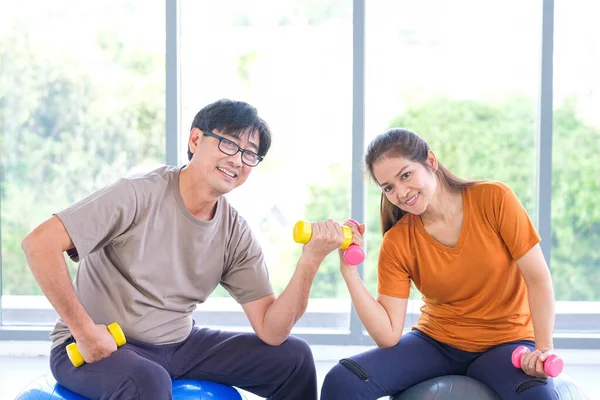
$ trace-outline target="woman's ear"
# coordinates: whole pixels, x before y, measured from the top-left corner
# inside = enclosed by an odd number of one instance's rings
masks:
[[[439,166],[438,161],[436,156],[432,150],[430,150],[428,151],[427,162],[431,168],[434,173],[437,172]]]

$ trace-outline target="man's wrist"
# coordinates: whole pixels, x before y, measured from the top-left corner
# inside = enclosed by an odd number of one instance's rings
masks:
[[[316,255],[311,252],[305,252],[303,251],[299,259],[298,264],[299,266],[302,265],[317,267],[322,263],[325,257],[324,256]]]
[[[95,323],[89,318],[84,322],[82,322],[69,327],[71,333],[76,340],[81,340],[90,335],[93,331],[95,327]]]

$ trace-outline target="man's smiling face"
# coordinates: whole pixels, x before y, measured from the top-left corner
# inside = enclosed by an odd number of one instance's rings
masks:
[[[242,161],[243,153],[240,151],[233,155],[225,154],[219,147],[219,143],[220,139],[213,137],[204,135],[201,130],[194,128],[191,133],[190,138],[190,148],[194,155],[190,162],[194,163],[202,173],[204,179],[210,188],[219,195],[225,194],[244,183],[247,179],[252,169],[253,168]],[[234,143],[242,149],[248,150],[258,154],[259,138],[258,131],[247,132],[243,132],[239,135],[230,135],[224,134],[214,129],[211,133],[220,136],[226,140],[221,142],[221,147],[223,148]]]

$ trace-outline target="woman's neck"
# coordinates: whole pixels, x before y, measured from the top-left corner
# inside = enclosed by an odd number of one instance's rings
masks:
[[[444,179],[438,179],[438,189],[432,201],[428,206],[426,211],[420,216],[424,224],[444,223],[448,223],[454,220],[457,215],[461,214],[463,210],[462,191],[460,188],[451,188]]]

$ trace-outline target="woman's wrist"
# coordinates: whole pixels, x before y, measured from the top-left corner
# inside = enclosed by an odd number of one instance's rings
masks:
[[[345,280],[352,279],[356,279],[356,278],[360,279],[360,275],[356,266],[345,265],[341,265],[340,267],[340,271],[342,275]]]
[[[536,349],[541,351],[542,352],[546,352],[554,349],[553,343],[551,342],[537,342],[536,340],[535,347]]]

